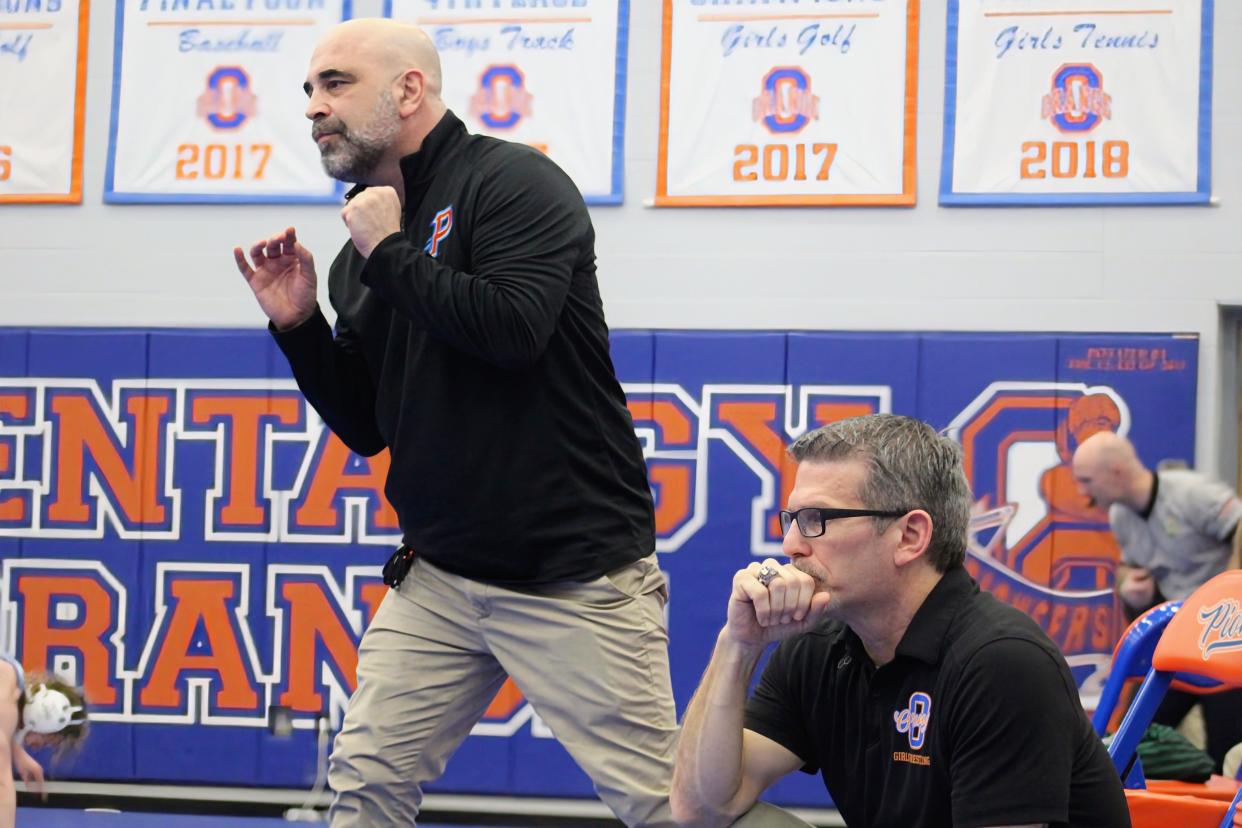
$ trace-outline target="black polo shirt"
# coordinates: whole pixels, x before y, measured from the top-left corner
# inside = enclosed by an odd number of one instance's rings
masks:
[[[1031,618],[985,593],[960,566],[947,572],[916,613],[889,663],[876,669],[857,636],[842,622],[828,622],[816,630],[780,643],[747,706],[746,727],[781,744],[803,760],[805,773],[821,773],[832,799],[849,826],[985,826],[1043,823],[1059,826],[1130,826],[1128,812],[1119,778],[1086,717],[1064,658]]]

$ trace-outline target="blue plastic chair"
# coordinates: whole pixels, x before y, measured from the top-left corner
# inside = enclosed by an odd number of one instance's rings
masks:
[[[1116,646],[1113,656],[1109,674],[1092,718],[1092,724],[1096,734],[1102,737],[1107,734],[1107,727],[1119,702],[1121,693],[1128,680],[1145,677],[1151,666],[1151,658],[1161,634],[1181,605],[1182,601],[1172,601],[1160,604],[1146,611],[1133,621]]]
[[[1225,815],[1220,824],[1219,828],[1234,828],[1235,821],[1235,817],[1242,801],[1242,788],[1239,788],[1232,801]]]
[[[1149,657],[1151,666],[1109,747],[1109,753],[1120,775],[1125,778],[1136,755],[1137,746],[1157,708],[1175,679],[1203,692],[1242,686],[1242,599],[1242,570],[1230,570],[1210,580],[1170,613],[1159,639]],[[1142,647],[1135,645],[1136,661],[1143,656]],[[1224,625],[1219,629],[1213,627],[1213,623]]]
[[[1152,655],[1164,630],[1183,603],[1179,600],[1162,603],[1146,611],[1133,622],[1123,635],[1115,650],[1109,674],[1092,718],[1092,724],[1098,736],[1104,737],[1127,680],[1144,678],[1151,668]],[[1220,683],[1197,675],[1178,674],[1172,686],[1190,692],[1204,692],[1225,689]]]

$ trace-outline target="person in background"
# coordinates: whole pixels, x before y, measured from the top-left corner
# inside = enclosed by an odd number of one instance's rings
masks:
[[[1227,485],[1185,468],[1153,472],[1142,463],[1131,441],[1113,432],[1099,432],[1082,443],[1072,459],[1075,480],[1092,502],[1108,510],[1110,526],[1123,555],[1117,577],[1117,590],[1130,620],[1163,601],[1185,599],[1202,584],[1225,570],[1236,556],[1235,544],[1242,503]],[[1220,772],[1226,751],[1242,740],[1242,689],[1202,695],[1170,689],[1152,720],[1175,728],[1196,704],[1201,705],[1206,733],[1206,751]]]
[[[13,771],[36,793],[43,794],[44,772],[42,766],[27,752],[26,748],[54,748],[60,752],[78,747],[86,736],[87,723],[86,703],[81,690],[53,676],[26,675],[20,663],[13,657],[0,652],[0,755],[11,757]],[[0,828],[13,828],[16,820],[16,794],[12,773],[0,773]]]

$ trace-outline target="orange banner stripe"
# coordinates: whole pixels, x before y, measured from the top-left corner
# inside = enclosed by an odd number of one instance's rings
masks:
[[[774,20],[809,20],[832,19],[865,19],[878,18],[880,13],[817,13],[771,14],[762,13],[753,15],[737,14],[704,14],[697,17],[700,22],[740,22]]]
[[[984,17],[1032,17],[1055,16],[1130,16],[1153,15],[1171,15],[1173,10],[1165,9],[1153,9],[1151,10],[1079,10],[1015,12],[985,12]]]
[[[191,26],[208,27],[215,26],[219,27],[228,26],[257,26],[261,27],[276,26],[308,26],[315,25],[317,21],[313,19],[257,19],[255,20],[190,20],[168,21],[148,21],[147,26],[152,27],[172,27]]]
[[[489,24],[508,23],[527,24],[550,23],[592,23],[592,17],[535,17],[513,18],[417,18],[415,22],[420,25],[429,24]]]

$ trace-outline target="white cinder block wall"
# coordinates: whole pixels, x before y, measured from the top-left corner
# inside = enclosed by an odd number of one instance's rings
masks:
[[[1219,308],[1242,303],[1242,55],[1242,0],[1216,0],[1213,114],[1213,179],[1217,205],[1207,208],[944,209],[936,206],[942,130],[946,0],[923,0],[919,60],[918,159],[919,205],[912,209],[650,209],[643,203],[655,190],[661,0],[632,0],[626,126],[626,204],[594,209],[602,287],[612,327],[917,330],[1184,331],[1200,335],[1197,466],[1232,477],[1235,473],[1233,324]],[[345,234],[334,207],[324,206],[119,206],[102,204],[112,77],[115,7],[109,0],[94,0],[91,15],[84,195],[82,206],[0,206],[0,326],[260,326],[263,321],[232,265],[230,248],[294,224],[325,270]],[[357,16],[379,14],[381,0],[354,0]]]

